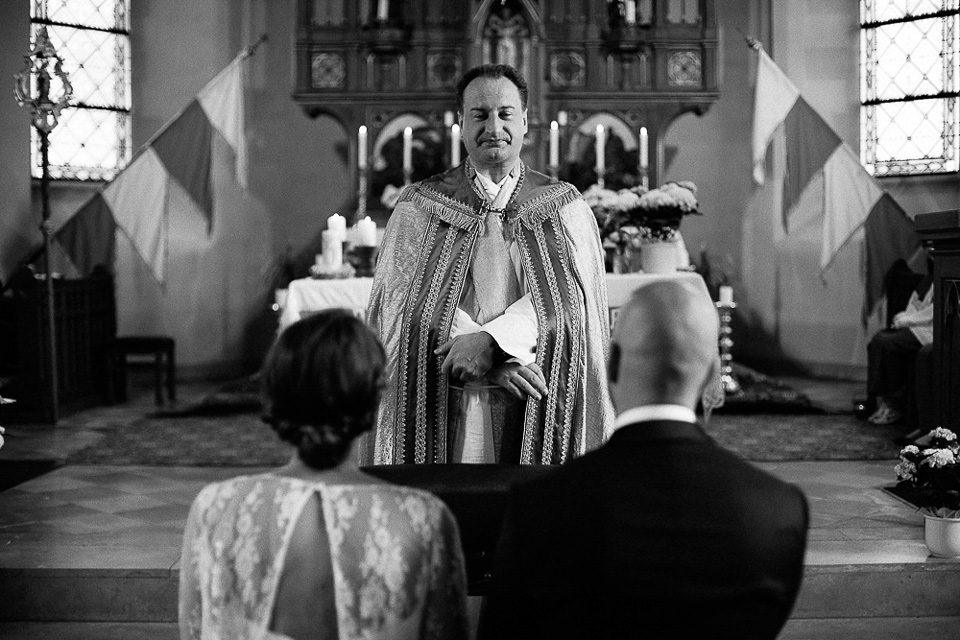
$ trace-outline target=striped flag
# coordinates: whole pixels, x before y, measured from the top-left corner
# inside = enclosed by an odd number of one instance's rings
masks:
[[[86,203],[54,233],[53,237],[80,273],[86,275],[100,262],[112,267],[117,229],[127,237],[138,256],[144,261],[158,282],[164,283],[168,250],[171,203],[191,209],[187,214],[205,219],[208,236],[212,232],[214,203],[211,176],[213,137],[218,134],[234,151],[236,180],[244,188],[247,183],[247,162],[243,73],[243,62],[252,52],[252,47],[244,50],[187,105],[154,135],[137,153],[128,165]]]
[[[873,312],[883,295],[883,279],[890,266],[899,258],[909,261],[916,259],[921,245],[911,219],[860,162],[857,155],[804,99],[797,88],[755,41],[750,42],[758,54],[752,145],[753,179],[759,186],[770,180],[778,181],[780,196],[777,206],[783,234],[789,235],[793,229],[816,218],[821,220],[820,261],[821,274],[828,269],[840,251],[862,227],[866,236],[864,274],[865,281],[864,320]],[[771,147],[779,150],[783,161],[773,163],[772,175],[767,175],[767,153]]]

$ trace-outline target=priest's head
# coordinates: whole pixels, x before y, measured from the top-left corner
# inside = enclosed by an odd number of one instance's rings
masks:
[[[486,64],[471,69],[464,74],[457,86],[458,115],[464,144],[471,162],[476,169],[497,181],[514,167],[519,159],[524,137],[528,131],[527,108],[528,90],[526,82],[515,68],[502,64]]]
[[[637,288],[618,314],[612,337],[608,367],[609,385],[615,409],[620,413],[635,407],[656,404],[673,404],[695,409],[707,384],[713,380],[719,363],[718,354],[719,321],[717,311],[705,287],[694,280],[671,280],[652,282]]]

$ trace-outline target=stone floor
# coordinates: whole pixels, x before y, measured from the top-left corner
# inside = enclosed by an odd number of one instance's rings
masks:
[[[176,582],[183,525],[191,500],[205,483],[256,469],[178,467],[63,466],[0,493],[0,638],[176,638]],[[894,460],[883,461],[763,463],[762,467],[802,488],[809,498],[812,517],[803,587],[792,617],[781,637],[790,640],[821,638],[960,638],[960,561],[931,557],[923,541],[922,519],[916,510],[881,489],[894,480]],[[76,426],[71,427],[11,427],[0,455],[0,475],[5,461],[54,458],[91,443],[96,436]],[[832,381],[797,380],[791,382],[818,402],[848,406],[857,385]],[[94,409],[90,421],[140,416],[153,400],[148,388],[124,406]],[[184,385],[180,390],[182,402],[190,402],[208,391],[203,385]]]

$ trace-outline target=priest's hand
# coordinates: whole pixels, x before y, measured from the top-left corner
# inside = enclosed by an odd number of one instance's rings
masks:
[[[480,332],[461,335],[448,341],[439,347],[435,352],[438,356],[445,357],[442,366],[442,372],[466,382],[474,382],[483,378],[492,367],[496,344],[490,333]]]
[[[525,396],[530,396],[538,400],[547,393],[546,381],[541,369],[535,362],[525,366],[517,362],[507,362],[492,369],[487,376],[490,381],[504,388],[519,399],[525,399]]]

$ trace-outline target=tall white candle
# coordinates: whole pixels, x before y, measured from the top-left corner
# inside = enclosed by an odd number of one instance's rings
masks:
[[[358,244],[361,246],[376,246],[377,240],[377,227],[375,222],[367,215],[365,218],[357,222],[358,236]]]
[[[639,154],[640,167],[644,172],[648,167],[649,163],[648,134],[646,127],[640,127]]]
[[[551,122],[550,131],[549,166],[554,167],[559,166],[559,127],[558,122],[554,120]]]
[[[385,21],[388,19],[389,9],[389,4],[388,0],[378,0],[377,11],[377,21]]]
[[[455,167],[459,165],[460,163],[461,132],[459,124],[455,123],[451,125],[451,166]]]
[[[331,267],[339,267],[343,261],[343,243],[340,235],[335,229],[327,229],[322,232],[322,252],[323,258],[326,264]]]
[[[454,116],[454,112],[450,111],[445,111],[444,116],[444,123],[445,127],[450,128],[454,124],[455,120]]]
[[[627,25],[634,25],[636,22],[636,0],[626,0],[625,7],[625,21]]]
[[[358,167],[362,169],[367,167],[367,127],[364,125],[360,125],[358,132]]]
[[[340,239],[340,243],[346,241],[346,218],[336,213],[327,219],[327,229],[335,234]]]
[[[412,171],[412,127],[405,127],[403,131],[403,169],[405,174]]]
[[[598,178],[602,177],[605,170],[605,130],[603,124],[596,124],[596,140],[595,144],[596,162],[596,171]]]
[[[566,111],[562,110],[557,113],[557,119],[559,126],[563,127],[567,125],[568,119],[568,115]]]
[[[724,286],[719,287],[719,293],[720,303],[724,305],[729,305],[733,303],[733,290],[731,286]]]

